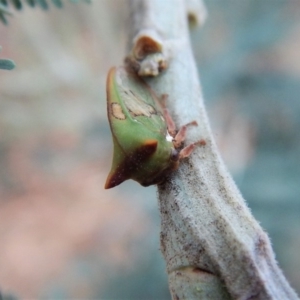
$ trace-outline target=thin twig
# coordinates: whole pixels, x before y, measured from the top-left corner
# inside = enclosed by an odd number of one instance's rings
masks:
[[[172,173],[166,183],[158,187],[161,218],[161,249],[166,262],[170,288],[173,299],[298,299],[296,294],[291,288],[277,265],[268,237],[251,214],[235,184],[222,162],[211,133],[201,91],[195,63],[191,49],[188,32],[187,11],[190,15],[194,4],[195,16],[204,16],[203,7],[199,1],[198,9],[194,0],[174,0],[170,1],[154,0],[131,0],[130,53],[127,62],[136,68],[140,75],[161,75],[146,80],[158,94],[168,93],[169,97],[167,106],[178,128],[194,120],[198,122],[198,128],[189,128],[187,136],[186,145],[203,139],[202,145],[180,166],[179,171]],[[157,62],[157,56],[163,61],[167,69],[163,71]]]

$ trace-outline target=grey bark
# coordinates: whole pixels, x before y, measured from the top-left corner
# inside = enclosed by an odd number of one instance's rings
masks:
[[[146,79],[158,95],[166,93],[170,96],[166,106],[179,127],[195,119],[200,126],[188,130],[186,145],[199,140],[204,140],[203,144],[197,148],[191,156],[182,163],[177,171],[170,175],[166,182],[158,187],[159,205],[161,216],[161,250],[166,262],[170,289],[173,299],[298,299],[297,295],[289,285],[277,264],[267,235],[254,218],[222,161],[212,135],[204,105],[202,93],[189,39],[188,17],[195,23],[203,23],[206,13],[202,2],[191,0],[130,0],[131,12],[129,42],[130,53],[126,61],[134,67],[140,76],[152,75],[157,77]]]

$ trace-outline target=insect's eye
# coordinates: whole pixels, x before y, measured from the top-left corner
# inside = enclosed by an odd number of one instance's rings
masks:
[[[176,149],[172,148],[170,158],[172,161],[178,161],[179,159],[179,153]]]

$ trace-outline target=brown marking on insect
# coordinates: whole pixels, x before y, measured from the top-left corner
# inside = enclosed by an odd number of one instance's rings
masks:
[[[132,91],[130,90],[124,90],[123,93],[123,97],[124,103],[130,113],[133,117],[139,116],[143,116],[150,117],[154,114],[158,114],[154,107],[148,104]]]
[[[153,155],[157,148],[158,142],[155,140],[149,139],[144,142],[141,146],[132,153],[126,157],[122,163],[112,172],[109,175],[106,181],[105,185],[105,189],[109,189],[114,187],[120,184],[124,181],[128,179],[133,178],[132,176],[140,167],[143,163],[145,161],[152,155]]]
[[[111,105],[111,115],[115,117],[117,119],[121,120],[125,120],[126,118],[126,117],[122,109],[121,105],[115,102],[112,102]]]

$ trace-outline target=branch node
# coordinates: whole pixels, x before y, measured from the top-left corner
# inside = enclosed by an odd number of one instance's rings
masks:
[[[133,47],[131,53],[126,57],[125,62],[128,65],[140,76],[155,76],[159,75],[162,71],[166,69],[168,65],[168,57],[165,50],[163,46],[163,41],[155,30],[149,30],[145,29],[140,32],[133,40]]]

